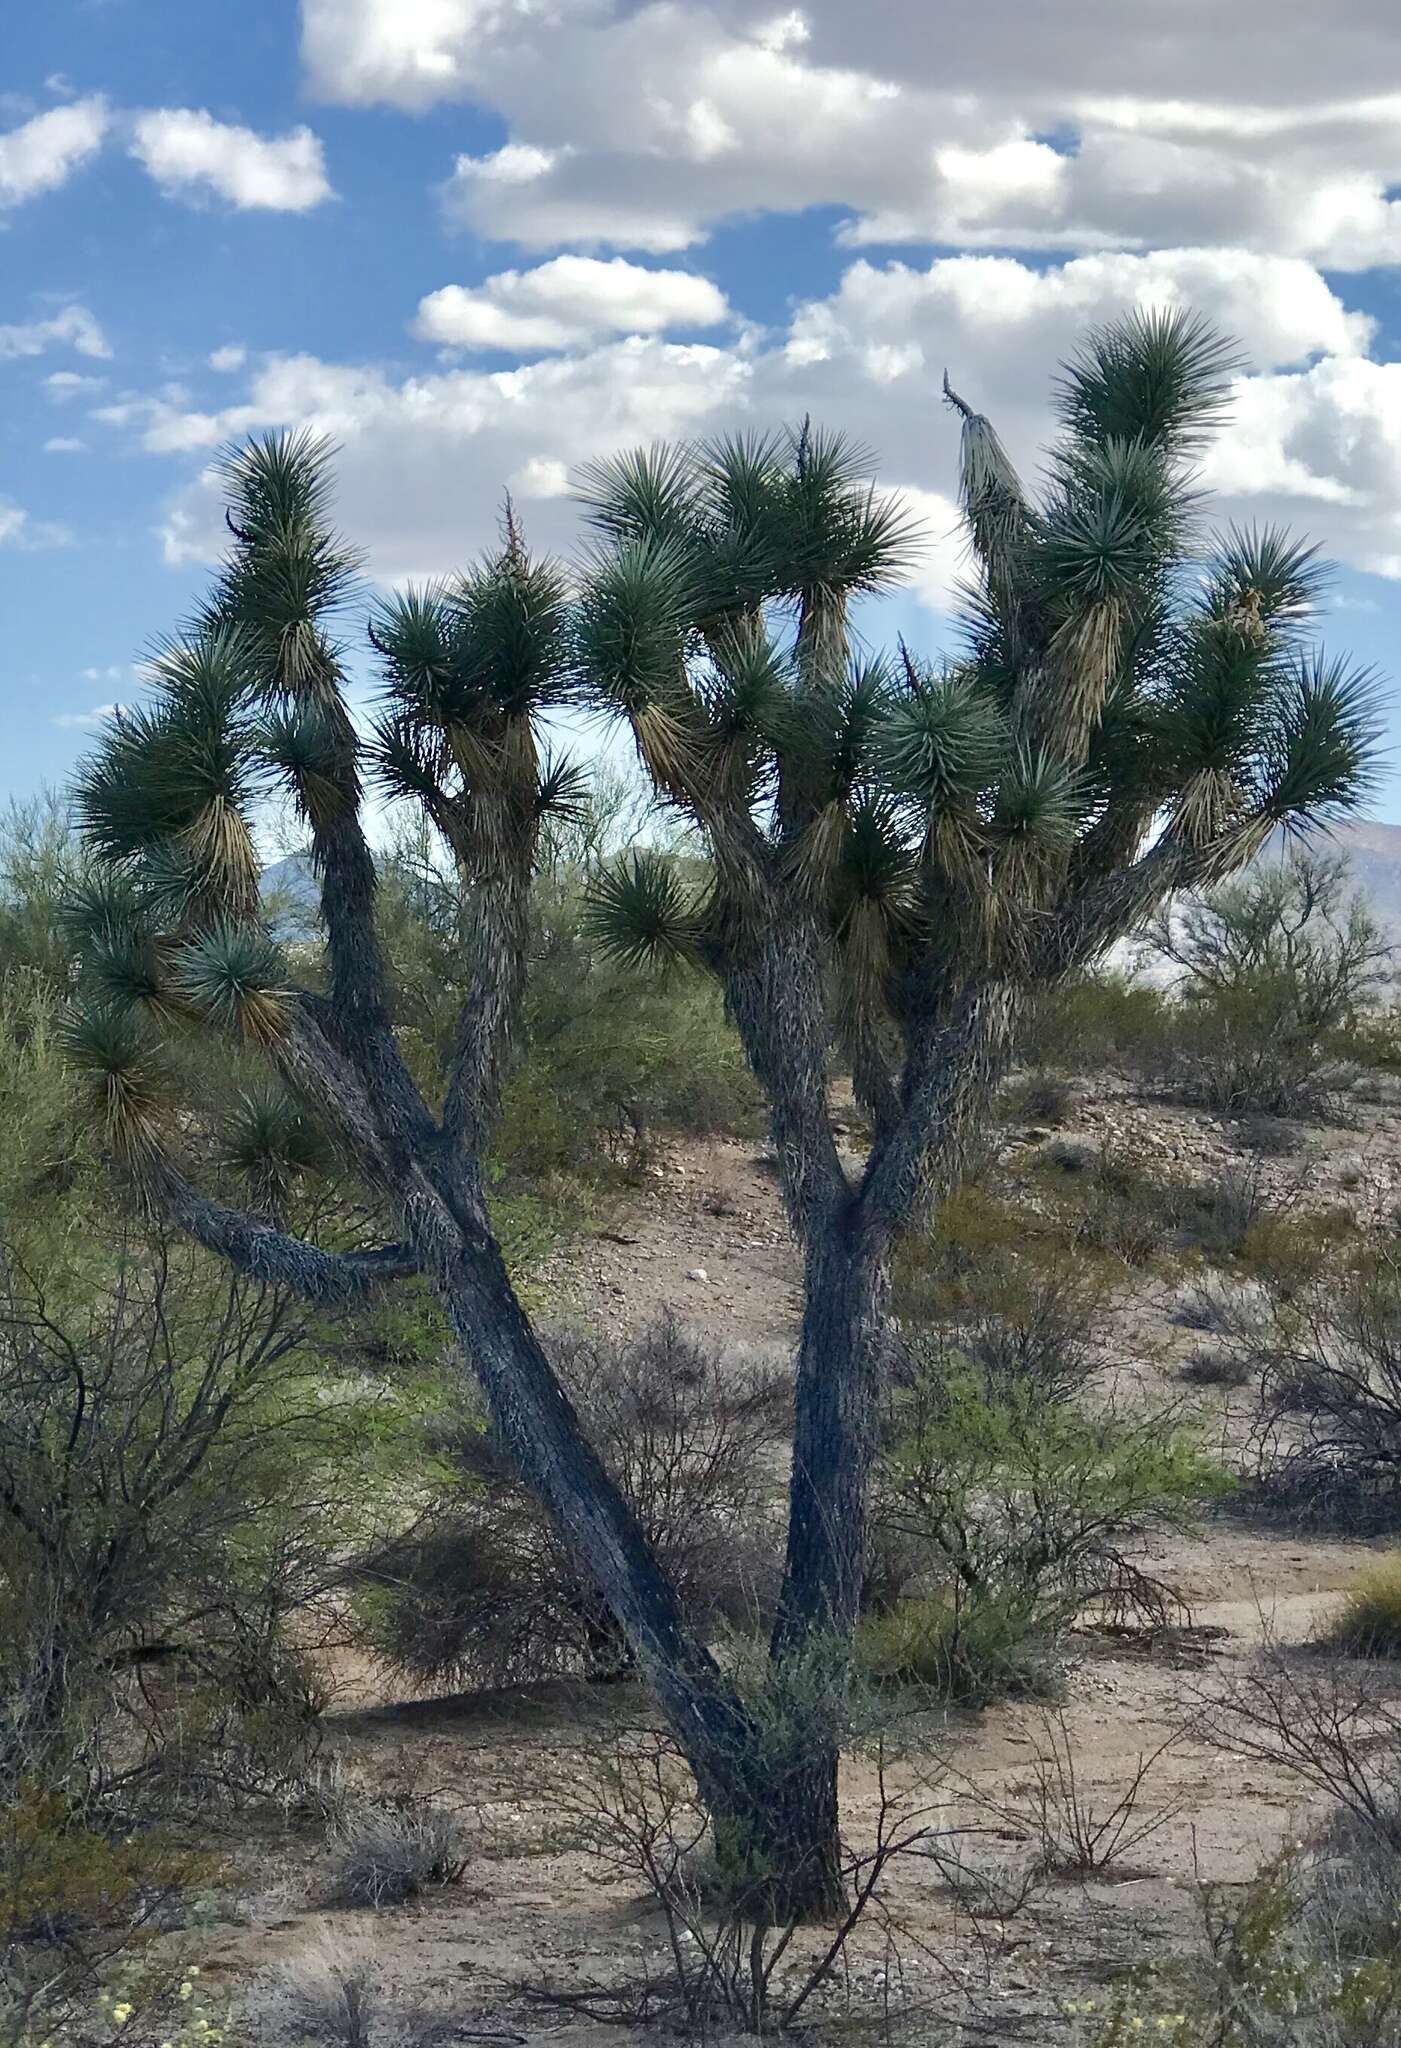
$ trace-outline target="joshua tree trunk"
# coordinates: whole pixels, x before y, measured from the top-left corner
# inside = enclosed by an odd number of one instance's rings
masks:
[[[866,1558],[867,1499],[889,1335],[887,1312],[889,1286],[884,1235],[872,1227],[858,1200],[851,1200],[810,1238],[805,1257],[804,1309],[797,1364],[787,1559],[782,1599],[773,1636],[778,1659],[827,1634],[844,1643],[859,1613]]]

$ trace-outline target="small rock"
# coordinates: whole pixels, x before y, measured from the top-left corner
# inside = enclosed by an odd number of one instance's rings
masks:
[[[1335,1171],[1338,1182],[1344,1188],[1354,1188],[1360,1185],[1365,1177],[1366,1168],[1362,1155],[1356,1152],[1341,1155],[1336,1163]]]
[[[707,1283],[709,1279],[708,1271],[703,1267],[695,1267],[688,1270],[686,1274],[687,1279],[699,1283]]]

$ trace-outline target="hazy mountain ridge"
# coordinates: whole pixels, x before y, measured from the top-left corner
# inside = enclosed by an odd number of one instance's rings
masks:
[[[1341,824],[1333,832],[1310,841],[1311,850],[1320,855],[1340,855],[1346,858],[1356,885],[1364,892],[1376,916],[1384,923],[1397,943],[1401,945],[1401,826],[1368,820]],[[308,854],[294,851],[263,869],[262,892],[284,937],[307,936],[318,920],[319,892]],[[1114,948],[1114,958],[1119,965],[1141,957],[1141,943],[1131,941]],[[1262,860],[1278,859],[1287,850],[1282,836],[1275,837],[1261,856]]]

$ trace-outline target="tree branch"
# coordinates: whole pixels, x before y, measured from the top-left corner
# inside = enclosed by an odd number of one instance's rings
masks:
[[[348,1305],[371,1298],[385,1285],[418,1273],[419,1262],[405,1246],[394,1245],[363,1252],[331,1253],[279,1230],[250,1213],[228,1207],[200,1194],[173,1165],[162,1159],[141,1175],[141,1188],[163,1216],[240,1271],[261,1282],[287,1288],[311,1302]]]

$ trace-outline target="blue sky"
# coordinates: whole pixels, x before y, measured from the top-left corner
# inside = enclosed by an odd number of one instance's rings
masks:
[[[621,442],[818,413],[861,433],[924,515],[931,545],[914,589],[889,607],[889,627],[937,644],[958,550],[951,494],[956,434],[936,395],[944,363],[1034,469],[1051,369],[1085,324],[1134,304],[1189,300],[1240,335],[1250,368],[1207,476],[1231,518],[1284,518],[1324,542],[1341,564],[1324,636],[1391,668],[1401,603],[1401,30],[1381,0],[1345,0],[1327,38],[1296,0],[1242,0],[1227,21],[1200,0],[989,2],[928,32],[927,0],[631,4],[622,0],[51,0],[0,19],[0,710],[0,797],[63,778],[103,705],[133,693],[132,661],[188,604],[218,543],[217,505],[204,471],[221,440],[256,428],[311,422],[342,442],[342,514],[379,580],[444,572],[486,544],[508,484],[535,540],[568,547],[570,470]],[[1391,781],[1377,814],[1401,820],[1401,782]]]

